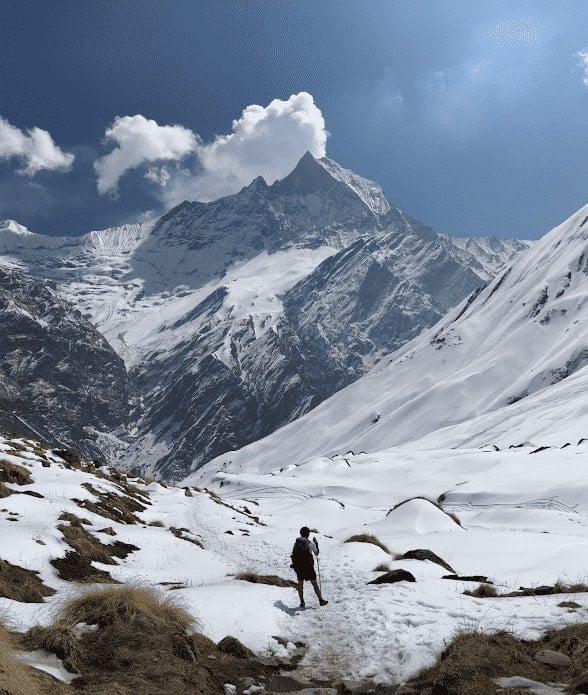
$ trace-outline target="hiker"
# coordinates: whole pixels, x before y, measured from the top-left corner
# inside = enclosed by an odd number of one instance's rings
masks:
[[[305,526],[300,529],[300,535],[296,540],[291,554],[292,562],[292,567],[296,573],[298,581],[297,590],[299,595],[301,608],[305,608],[304,593],[304,581],[310,581],[319,600],[320,605],[323,606],[329,602],[322,597],[321,590],[317,582],[317,578],[314,566],[314,561],[313,554],[318,556],[319,552],[318,543],[316,537],[311,540],[309,539],[310,529]]]

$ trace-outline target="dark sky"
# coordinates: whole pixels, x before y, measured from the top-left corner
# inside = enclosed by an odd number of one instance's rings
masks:
[[[1,0],[0,47],[0,156],[0,218],[13,218],[35,231],[52,234],[76,234],[138,219],[149,210],[158,213],[184,196],[205,199],[235,189],[258,174],[280,177],[318,131],[316,115],[320,109],[328,132],[326,155],[381,185],[391,202],[440,231],[461,235],[492,235],[537,238],[588,201],[588,56],[588,3],[582,0],[567,2],[467,0],[140,0]],[[251,135],[245,126],[256,121],[253,110],[238,138],[218,139],[232,133],[233,123],[250,104],[264,106],[302,92],[312,94],[316,107],[294,105]],[[117,165],[111,158],[99,193],[94,162],[123,146]],[[118,125],[115,138],[104,139],[116,117],[136,117]],[[48,131],[52,145],[30,137],[33,127]],[[292,113],[299,109],[315,118],[311,126]],[[45,165],[35,164],[39,146]]]

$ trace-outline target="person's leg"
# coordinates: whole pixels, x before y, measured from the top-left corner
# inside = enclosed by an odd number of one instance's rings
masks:
[[[320,605],[324,605],[328,603],[323,597],[321,593],[320,589],[316,580],[311,580],[312,585],[319,600]]]
[[[304,599],[303,589],[304,591],[304,580],[300,579],[298,580],[297,589],[300,600],[300,605],[302,608],[305,604]]]

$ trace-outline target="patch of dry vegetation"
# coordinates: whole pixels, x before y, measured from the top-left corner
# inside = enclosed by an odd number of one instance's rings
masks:
[[[84,528],[83,520],[70,513],[70,525],[62,524],[57,526],[65,541],[74,551],[68,551],[65,557],[52,560],[51,564],[58,570],[60,578],[70,581],[113,581],[108,573],[92,566],[91,562],[98,562],[102,564],[113,565],[117,564],[114,558],[124,559],[132,552],[140,549],[136,546],[118,541],[106,545]]]
[[[26,467],[12,463],[5,459],[1,459],[0,462],[0,481],[2,482],[23,485],[31,484],[33,482],[30,471]]]
[[[384,563],[380,563],[371,571],[378,572],[387,572],[391,571],[391,569],[389,565]]]
[[[17,656],[14,645],[7,630],[0,626],[0,693],[3,695],[44,695],[44,691],[41,688],[41,684],[35,675],[32,669],[26,666]]]
[[[91,590],[65,604],[53,626],[33,628],[24,638],[28,649],[44,648],[61,657],[67,668],[80,674],[72,683],[70,691],[85,695],[106,695],[121,694],[160,695],[167,692],[176,695],[218,695],[226,682],[237,683],[240,678],[251,677],[255,679],[269,670],[251,658],[251,652],[233,638],[226,638],[217,645],[194,630],[194,619],[170,599],[146,588],[121,586]],[[82,622],[93,628],[81,631],[76,628]]]
[[[372,544],[382,549],[385,553],[390,554],[390,552],[386,545],[382,542],[375,536],[370,534],[356,534],[346,539],[345,543],[357,542],[368,543]]]
[[[276,575],[260,575],[251,571],[239,573],[240,574],[235,575],[235,579],[249,582],[280,587],[295,588],[297,587],[297,583],[292,580],[284,579]]]
[[[492,598],[500,596],[492,584],[486,583],[480,583],[476,589],[472,590],[465,590],[463,593],[468,596],[479,598]]]
[[[544,638],[535,642],[520,640],[505,632],[489,635],[478,633],[459,633],[432,667],[421,672],[409,685],[419,692],[433,692],[442,695],[495,695],[497,688],[494,682],[495,678],[519,676],[544,683],[550,682],[569,683],[588,669],[588,624],[578,624],[547,633]],[[547,665],[533,658],[537,652],[545,649],[561,652],[572,659],[569,664],[560,666]]]
[[[29,570],[0,559],[0,596],[20,602],[33,603],[42,603],[45,596],[50,596],[56,593],[54,589],[46,586],[39,577],[39,572]]]
[[[30,471],[25,467],[11,462],[5,459],[0,459],[0,498],[5,498],[17,492],[9,487],[4,483],[15,484],[20,486],[30,484],[33,482]]]
[[[146,506],[149,502],[145,500],[140,501],[134,496],[127,494],[119,495],[113,492],[104,492],[97,489],[90,483],[83,483],[82,486],[98,499],[97,501],[87,500],[73,500],[78,506],[115,522],[126,524],[132,524],[141,523],[141,520],[135,514],[146,510]],[[137,487],[137,494],[141,494]],[[126,487],[130,487],[127,483]]]

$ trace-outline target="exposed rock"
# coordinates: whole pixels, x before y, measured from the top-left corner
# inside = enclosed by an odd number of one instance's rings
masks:
[[[244,659],[253,657],[253,652],[242,644],[237,638],[230,636],[225,636],[217,645],[217,647],[221,652],[229,654],[235,657]]]
[[[367,583],[370,584],[381,584],[394,583],[402,581],[416,582],[415,577],[408,571],[401,569],[394,569]]]
[[[414,559],[423,561],[427,560],[437,564],[451,572],[455,572],[455,570],[445,561],[433,552],[427,549],[418,549],[405,552],[401,559]]]
[[[0,366],[0,430],[41,439],[54,446],[72,446],[85,456],[105,458],[106,453],[96,433],[112,431],[129,423],[133,412],[135,395],[123,362],[101,334],[72,306],[59,297],[47,283],[31,280],[20,272],[0,266],[0,352],[2,359]]]
[[[441,578],[451,580],[484,583],[493,583],[488,580],[487,576],[481,575],[468,575],[462,576],[455,574],[450,575],[445,575]]]
[[[535,660],[553,667],[562,667],[570,665],[572,663],[572,659],[568,656],[560,652],[547,649],[537,651],[534,655]]]

